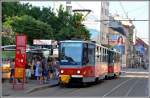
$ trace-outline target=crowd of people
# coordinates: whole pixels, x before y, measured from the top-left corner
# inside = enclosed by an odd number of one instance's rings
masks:
[[[48,57],[48,58],[43,57],[39,56],[34,56],[33,58],[27,61],[25,69],[25,74],[26,78],[25,80],[27,84],[29,81],[29,80],[33,79],[38,81],[39,84],[47,83],[52,79],[57,79],[59,74],[58,68],[59,70],[58,62],[57,58]],[[14,59],[10,64],[11,68],[11,73],[10,78],[11,82],[13,80],[14,70]]]

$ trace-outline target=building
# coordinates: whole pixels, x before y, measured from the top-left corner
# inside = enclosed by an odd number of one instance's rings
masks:
[[[149,45],[144,42],[143,40],[138,37],[137,36],[136,41],[134,47],[135,47],[135,51],[134,54],[135,52],[134,57],[134,63],[139,65],[137,66],[139,67],[143,67],[142,64],[142,60],[145,64],[144,68],[146,65],[146,68],[149,64]],[[135,67],[134,65],[133,67]]]
[[[118,51],[121,51],[122,57],[122,67],[127,67],[131,65],[133,61],[133,36],[134,28],[135,28],[131,20],[130,22],[130,19],[125,19],[121,17],[117,14],[113,15],[108,18],[111,20],[109,24],[109,34],[108,32],[109,38],[109,45],[110,45],[114,48],[116,48],[116,46],[118,47],[119,41],[121,36],[122,40],[122,43],[121,41],[122,47],[120,44],[120,47],[119,45],[120,49],[118,48]],[[121,21],[124,20],[126,21]]]
[[[95,14],[99,17],[95,17],[94,15],[94,19],[91,13],[90,15],[90,12],[94,12],[90,6],[87,6],[85,7],[80,4],[77,4],[78,5],[82,8],[76,9],[78,8],[75,8],[76,3],[78,2],[70,1],[66,1],[66,10],[70,12],[71,13],[73,12],[71,11],[81,13],[85,16],[83,16],[85,20],[83,23],[90,31],[91,29],[96,31],[100,33],[95,35],[98,35],[93,38],[93,34],[91,40],[94,41],[96,41],[96,43],[103,44],[105,45],[108,44],[108,22],[110,21],[106,21],[104,20],[109,20],[109,1],[100,1],[96,4],[98,5],[93,5],[96,6],[100,7],[98,9],[99,12]],[[84,3],[87,4],[87,2]]]
[[[109,30],[108,29],[109,23],[108,19],[109,21],[109,1],[101,1],[101,5],[100,16],[100,33],[101,31],[100,39],[100,43],[106,45],[108,44],[108,36]]]

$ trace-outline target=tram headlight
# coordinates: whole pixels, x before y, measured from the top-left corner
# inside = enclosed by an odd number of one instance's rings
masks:
[[[64,70],[61,70],[61,73],[64,73]]]
[[[77,70],[77,74],[80,74],[80,70]]]

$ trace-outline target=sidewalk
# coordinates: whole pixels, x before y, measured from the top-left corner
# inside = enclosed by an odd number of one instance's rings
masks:
[[[149,70],[148,69],[146,70],[142,68],[126,68],[125,70],[125,68],[121,70],[121,73],[124,75],[148,75],[149,74]]]
[[[122,69],[122,73],[123,72],[125,71],[126,72],[148,72],[149,70],[150,69],[146,69],[146,70],[142,68],[126,68]]]
[[[56,80],[52,79],[54,80],[50,80],[47,84],[41,84],[37,83],[37,80],[31,80],[27,83],[25,83],[24,88],[25,89],[13,89],[13,84],[8,82],[9,81],[4,82],[2,85],[2,92],[3,96],[21,96],[19,97],[24,96],[32,92],[43,89],[55,86],[59,85],[58,84],[58,80],[54,79]]]

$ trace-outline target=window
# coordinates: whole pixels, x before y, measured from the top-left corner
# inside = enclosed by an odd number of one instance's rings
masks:
[[[60,56],[60,64],[63,65],[81,65],[81,61],[82,49],[82,43],[72,43],[68,42],[68,44],[66,41],[65,43],[61,43]]]
[[[96,62],[100,62],[100,47],[97,46],[96,50],[96,54],[95,59],[96,57]]]
[[[107,62],[107,49],[105,49],[105,62]]]
[[[88,57],[88,45],[89,44],[85,43],[83,45],[83,60],[82,65],[85,65],[89,62]]]
[[[100,52],[99,56],[100,54],[100,59],[99,57],[101,63],[102,59],[102,54],[101,50],[102,51],[100,46],[99,54]]]
[[[103,47],[103,62],[105,62],[105,49]]]
[[[88,44],[88,58],[89,60],[88,64],[90,64],[94,65],[95,63],[95,46],[92,44]]]
[[[108,51],[108,61],[109,65],[112,64],[114,59],[113,58],[113,52],[112,51]]]

